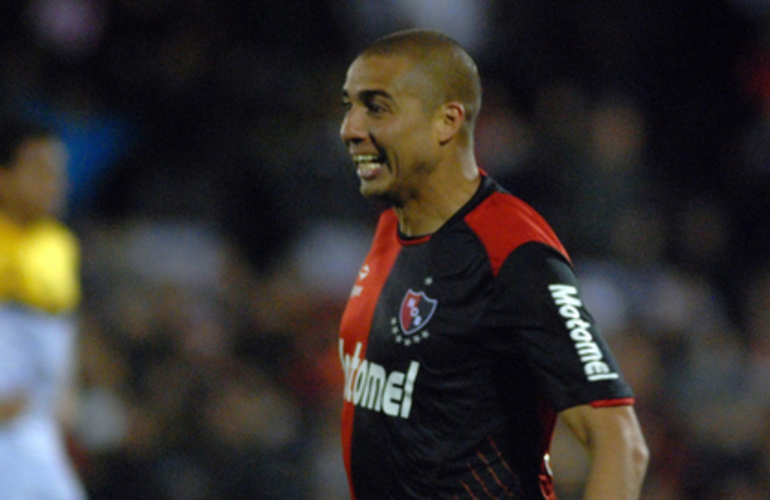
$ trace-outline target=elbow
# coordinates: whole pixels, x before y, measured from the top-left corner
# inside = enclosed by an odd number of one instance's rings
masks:
[[[650,459],[650,451],[644,438],[641,433],[637,433],[632,439],[629,447],[631,462],[641,481],[645,477]]]

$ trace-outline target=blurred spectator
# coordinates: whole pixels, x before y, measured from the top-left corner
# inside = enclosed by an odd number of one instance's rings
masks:
[[[84,490],[74,470],[66,446],[66,438],[77,410],[77,383],[76,379],[78,326],[76,315],[81,299],[79,243],[71,230],[59,222],[66,198],[67,172],[67,149],[58,135],[53,131],[20,121],[15,117],[0,117],[0,357],[3,361],[0,371],[0,490],[5,498],[16,500],[39,497],[64,500],[85,499]]]

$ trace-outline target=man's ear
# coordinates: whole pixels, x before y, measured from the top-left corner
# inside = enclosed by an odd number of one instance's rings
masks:
[[[441,106],[438,113],[438,122],[437,129],[439,144],[444,145],[454,137],[456,136],[465,121],[466,113],[464,106],[458,102],[450,102]]]

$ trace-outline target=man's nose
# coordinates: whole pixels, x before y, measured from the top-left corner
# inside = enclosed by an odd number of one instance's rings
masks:
[[[345,144],[362,142],[367,136],[363,118],[363,113],[352,107],[346,114],[342,122],[340,130],[340,135],[342,140]]]

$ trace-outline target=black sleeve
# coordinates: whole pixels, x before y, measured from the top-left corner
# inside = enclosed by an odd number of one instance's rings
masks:
[[[504,363],[525,363],[539,385],[538,390],[543,393],[557,411],[581,404],[611,404],[634,396],[624,380],[610,351],[580,297],[577,279],[572,267],[560,253],[545,244],[531,242],[519,247],[507,258],[498,274],[489,309],[488,325],[491,330],[490,346]]]

